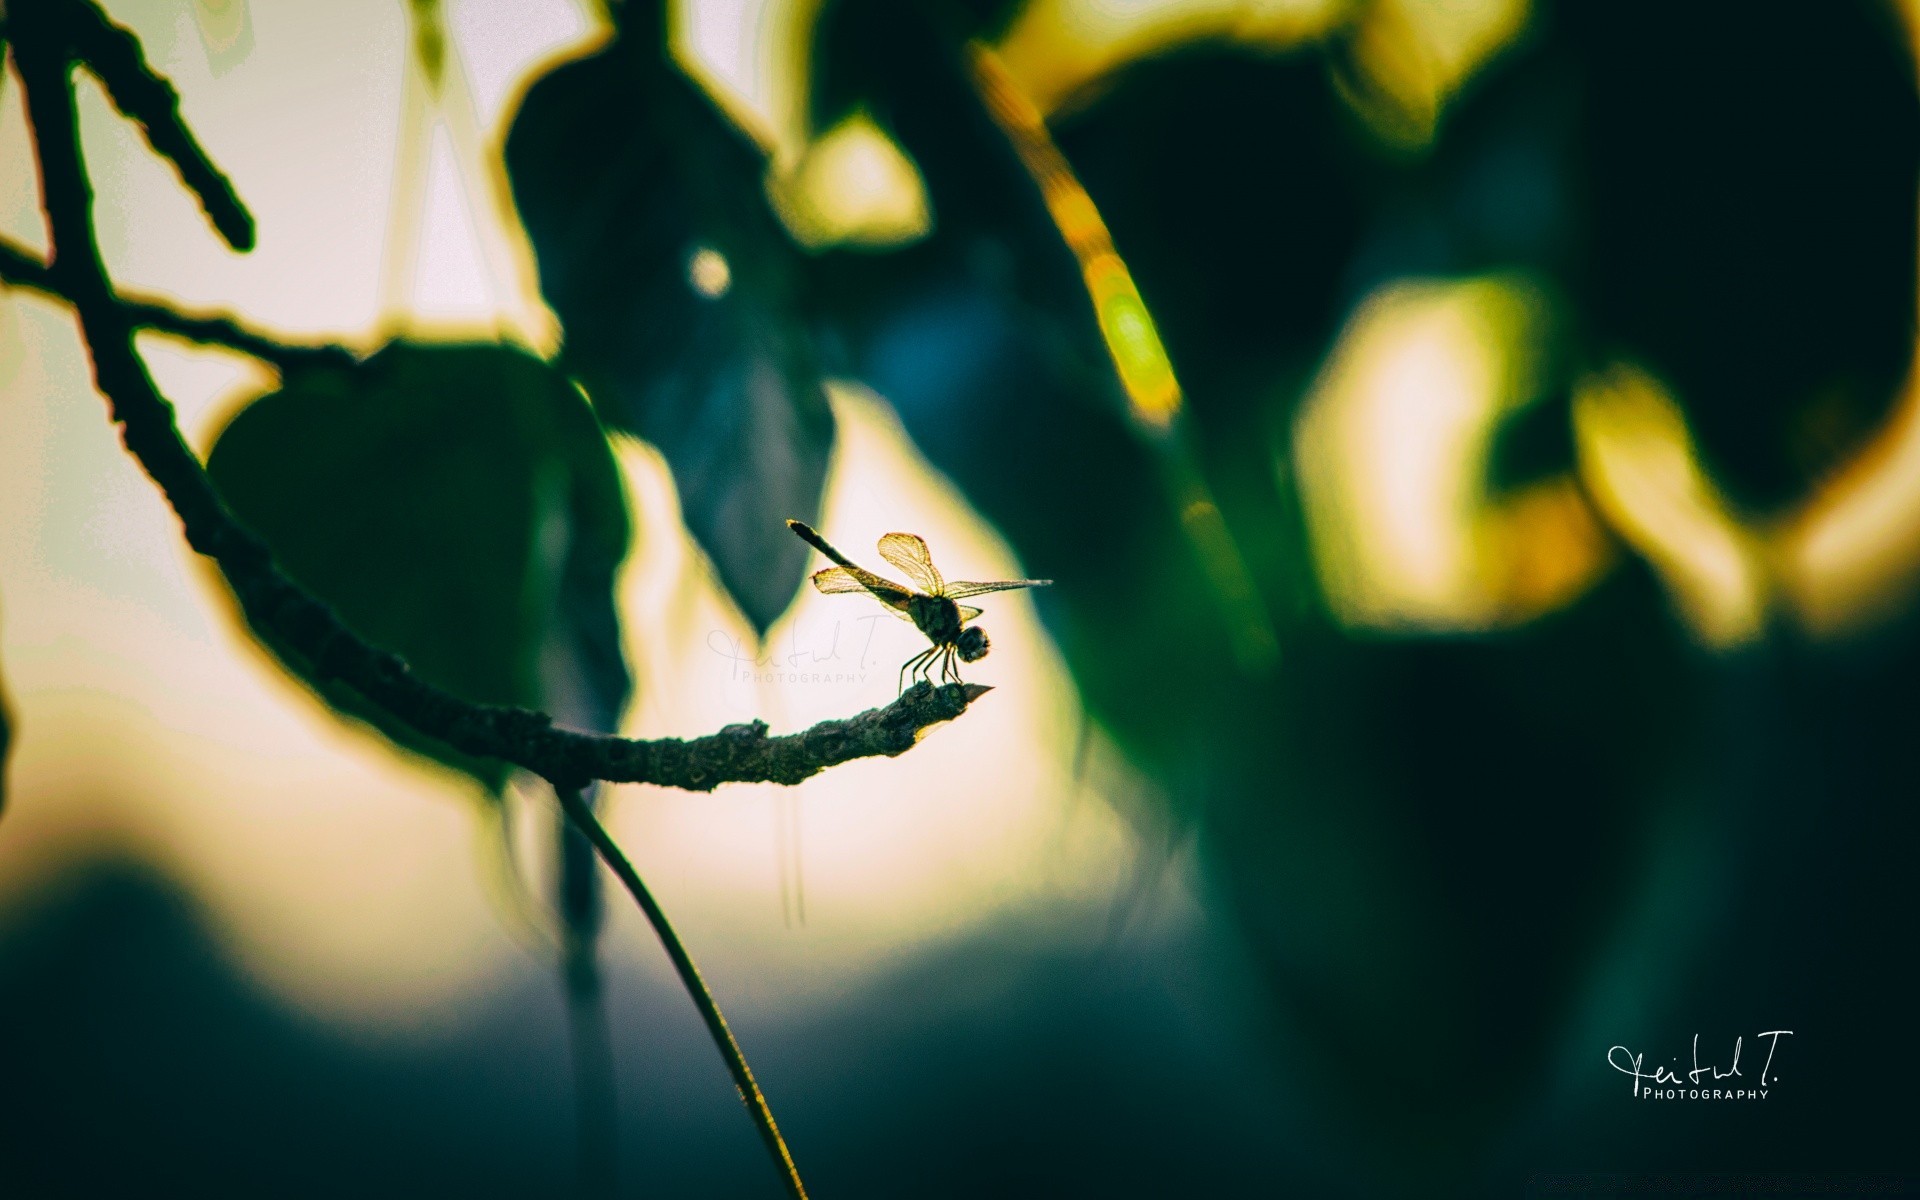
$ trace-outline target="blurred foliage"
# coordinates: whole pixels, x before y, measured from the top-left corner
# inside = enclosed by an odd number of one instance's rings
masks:
[[[408,0],[409,19],[413,36],[413,58],[430,91],[438,92],[444,80],[447,52],[447,39],[444,10],[439,0]]]
[[[949,10],[845,0],[825,8],[815,49],[814,118],[822,126],[857,105],[896,137],[924,175],[935,219],[931,236],[895,253],[832,251],[815,262],[821,302],[845,344],[848,369],[893,401],[922,450],[1056,587],[1040,601],[1087,706],[1199,834],[1212,875],[1269,976],[1286,1027],[1304,1031],[1312,1085],[1362,1146],[1420,1146],[1423,1169],[1467,1165],[1518,1108],[1638,895],[1635,882],[1678,812],[1710,802],[1683,785],[1723,770],[1708,737],[1718,665],[1693,648],[1644,566],[1617,568],[1566,609],[1498,639],[1385,638],[1336,623],[1319,594],[1286,452],[1297,404],[1356,305],[1393,280],[1507,274],[1541,296],[1530,390],[1497,428],[1487,487],[1493,498],[1575,470],[1569,398],[1579,377],[1623,355],[1670,379],[1714,477],[1742,504],[1765,510],[1798,497],[1857,448],[1888,410],[1912,347],[1915,173],[1920,163],[1912,72],[1889,14],[1866,2],[1765,19],[1743,5],[1539,4],[1516,39],[1426,117],[1425,139],[1381,129],[1381,113],[1355,101],[1351,25],[1321,47],[1274,55],[1218,42],[1172,48],[1122,69],[1054,122],[1053,130],[1148,298],[1185,389],[1206,478],[1281,627],[1281,669],[1269,680],[1236,672],[1146,448],[1129,432],[1072,258],[957,65],[961,40],[978,30]],[[1444,1042],[1492,1080],[1463,1105],[1445,1078],[1408,1079],[1406,1055]]]
[[[1070,616],[1056,625],[1084,696],[1133,750],[1164,766],[1204,755],[1217,681],[1236,672],[1229,639],[1193,562],[1156,448],[1136,434],[1078,265],[1009,140],[984,109],[964,59],[965,38],[998,22],[992,11],[964,21],[955,9],[842,0],[826,9],[818,26],[812,103],[816,122],[858,104],[899,140],[925,178],[934,213],[933,233],[913,246],[882,255],[842,249],[818,258],[819,296],[846,346],[847,368],[893,402],[922,448],[1012,540],[1027,563],[1068,563],[1041,606]],[[1142,661],[1159,664],[1151,700],[1134,687]]]
[[[4,682],[4,678],[0,678],[0,814],[4,813],[7,797],[7,765],[12,743],[12,716],[8,702]]]
[[[748,618],[762,633],[788,607],[805,574],[807,548],[785,532],[785,519],[817,520],[834,428],[805,301],[805,256],[782,229],[762,189],[766,158],[665,55],[660,27],[630,11],[624,32],[592,57],[557,68],[531,88],[514,120],[505,151],[514,198],[537,254],[542,291],[565,326],[561,365],[585,383],[607,425],[653,442],[673,469],[685,522]]]
[[[923,403],[959,409],[986,388],[1018,387],[1024,394],[1111,410],[1118,418],[1124,403],[1075,263],[1008,139],[982,106],[964,58],[967,39],[991,30],[1007,6],[976,15],[961,8],[872,0],[836,0],[824,7],[817,24],[808,101],[812,123],[825,130],[853,112],[864,113],[901,144],[919,170],[935,211],[932,235],[887,254],[845,248],[813,259],[814,295],[843,352],[834,365],[862,377],[901,409]],[[922,332],[919,340],[898,342],[895,354],[876,343],[901,326]],[[1005,378],[980,379],[982,369]]]
[[[196,28],[210,67],[217,76],[246,59],[254,47],[253,25],[250,0],[196,0],[192,6]]]
[[[1560,191],[1578,194],[1584,218],[1565,278],[1591,328],[1589,345],[1626,347],[1668,380],[1682,397],[1714,477],[1741,502],[1765,511],[1801,497],[1878,423],[1906,372],[1914,337],[1915,168],[1920,136],[1913,67],[1891,5],[1848,2],[1778,21],[1739,6],[1686,8],[1636,0],[1619,6],[1570,6],[1544,30],[1552,43],[1530,58],[1537,90],[1581,88],[1558,103],[1568,116],[1562,143],[1578,154]],[[1542,57],[1556,50],[1569,73],[1550,84]],[[1476,105],[1480,136],[1498,93]]]
[[[611,730],[631,688],[620,647],[612,578],[627,549],[629,525],[614,460],[591,410],[574,386],[544,362],[510,346],[391,344],[361,364],[296,370],[279,390],[249,403],[222,431],[209,459],[209,473],[235,516],[266,540],[284,571],[324,601],[360,636],[402,655],[420,676],[470,701],[537,707],[576,727]],[[344,711],[371,721],[392,738],[459,768],[495,791],[504,785],[509,768],[423,741],[277,645],[282,661]]]

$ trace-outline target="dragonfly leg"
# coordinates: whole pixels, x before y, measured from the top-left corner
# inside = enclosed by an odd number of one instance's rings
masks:
[[[905,688],[905,682],[909,675],[910,670],[916,675],[920,663],[934,652],[930,649],[908,660],[902,667],[900,672],[898,692],[903,692]]]

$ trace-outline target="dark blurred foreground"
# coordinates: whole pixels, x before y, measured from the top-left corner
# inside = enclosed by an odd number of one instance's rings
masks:
[[[1917,824],[1901,783],[1920,768],[1905,696],[1920,654],[1904,654],[1825,669],[1750,663],[1719,669],[1711,704],[1727,745],[1745,763],[1662,837],[1654,894],[1684,897],[1688,928],[1652,928],[1612,966],[1618,1009],[1563,1024],[1530,1007],[1482,1013],[1414,1042],[1384,1023],[1364,1064],[1327,1063],[1311,1027],[1273,1019],[1250,961],[1212,920],[1190,929],[1165,894],[1151,895],[1111,942],[1101,929],[1000,931],[909,964],[816,1024],[740,1029],[818,1196],[1517,1195],[1536,1171],[1911,1171],[1916,1167],[1912,965],[1910,852]],[[419,1037],[355,1041],[289,1014],[232,972],[179,892],[136,864],[103,862],[0,932],[0,1174],[7,1196],[562,1194],[573,1179],[569,1089],[559,996],[542,965],[529,961],[513,985]],[[624,1195],[775,1196],[778,1187],[684,998],[657,977],[609,980],[620,1066]],[[1637,1101],[1604,1057],[1613,1042],[1659,1051],[1787,1027],[1771,1096],[1756,1105]],[[1575,835],[1547,848],[1522,835],[1483,831],[1451,856],[1495,879],[1551,880],[1591,866],[1594,846]],[[1528,994],[1542,946],[1524,934],[1534,896],[1520,890],[1486,916],[1495,951],[1469,965],[1487,996]],[[1448,1116],[1447,1137],[1414,1142],[1396,1114],[1430,1103]],[[613,936],[645,936],[623,920]]]

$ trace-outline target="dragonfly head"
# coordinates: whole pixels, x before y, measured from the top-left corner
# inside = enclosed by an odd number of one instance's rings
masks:
[[[956,643],[956,647],[960,658],[967,662],[975,662],[987,655],[989,648],[989,640],[985,632],[977,626],[968,626],[961,631]]]

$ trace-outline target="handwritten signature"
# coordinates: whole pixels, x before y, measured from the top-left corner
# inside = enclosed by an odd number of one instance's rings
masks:
[[[1670,1096],[1675,1087],[1695,1093],[1692,1098],[1721,1098],[1722,1091],[1730,1098],[1748,1098],[1753,1089],[1708,1089],[1711,1095],[1699,1093],[1703,1085],[1743,1076],[1740,1065],[1744,1039],[1736,1036],[1730,1065],[1724,1071],[1715,1063],[1702,1064],[1700,1060],[1700,1035],[1695,1033],[1692,1044],[1692,1066],[1690,1070],[1681,1071],[1675,1058],[1673,1067],[1656,1064],[1651,1072],[1645,1071],[1645,1055],[1633,1052],[1623,1045],[1612,1046],[1607,1053],[1607,1063],[1619,1072],[1633,1076],[1633,1096],[1658,1095],[1664,1087]],[[1769,1076],[1780,1037],[1793,1035],[1791,1029],[1760,1032],[1756,1037],[1769,1039],[1767,1055],[1758,1079],[1758,1088],[1763,1089],[1779,1079],[1777,1075]],[[1757,1090],[1757,1098],[1764,1098],[1765,1090]]]
[[[829,638],[823,643],[814,638],[803,646],[798,624],[789,629],[785,654],[772,647],[761,648],[717,629],[710,632],[706,641],[710,649],[729,663],[729,681],[746,680],[761,682],[858,682],[869,665],[869,654],[879,614],[860,618],[854,623],[866,628],[843,638],[842,622],[834,621]],[[844,668],[857,668],[858,676],[847,670],[818,670],[824,664],[839,664]],[[857,642],[857,657],[850,654]]]

